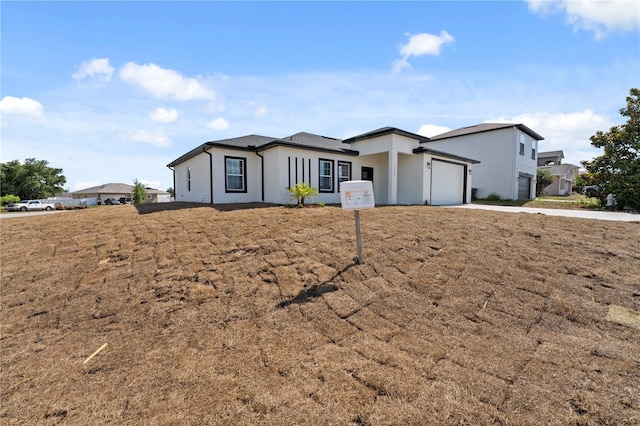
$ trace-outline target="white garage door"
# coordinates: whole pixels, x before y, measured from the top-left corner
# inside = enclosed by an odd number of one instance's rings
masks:
[[[432,160],[432,182],[431,189],[432,205],[450,205],[463,203],[464,179],[464,166],[435,160]]]

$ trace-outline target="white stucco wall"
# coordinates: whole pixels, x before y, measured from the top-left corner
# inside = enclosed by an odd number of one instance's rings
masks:
[[[537,164],[537,159],[531,159],[531,152],[532,144],[536,144],[537,153],[537,141],[514,127],[501,129],[428,142],[424,146],[437,150],[477,160],[482,163],[474,164],[472,174],[474,188],[478,188],[478,197],[483,198],[494,192],[506,199],[518,199],[518,179],[519,173],[524,173],[532,176],[532,196],[535,192],[535,179]],[[525,149],[523,156],[519,155],[519,147],[520,135],[524,135]],[[470,199],[470,191],[467,198]]]
[[[398,154],[398,187],[397,204],[424,204],[428,197],[428,191],[425,195],[425,183],[429,184],[430,175],[426,167],[425,156],[413,154],[409,155],[405,154]],[[427,174],[427,179],[424,178]]]
[[[209,175],[210,171],[209,166],[209,155],[202,153],[174,167],[175,179],[175,200],[179,202],[195,202],[210,203],[210,182]],[[191,172],[191,189],[189,190],[187,183],[187,170],[190,166]]]

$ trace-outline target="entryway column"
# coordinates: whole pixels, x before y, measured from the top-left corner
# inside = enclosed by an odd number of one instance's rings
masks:
[[[394,205],[397,204],[397,195],[398,173],[398,153],[394,146],[388,152],[388,167],[388,204]]]

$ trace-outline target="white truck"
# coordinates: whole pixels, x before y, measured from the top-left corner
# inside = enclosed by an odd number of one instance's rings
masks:
[[[10,204],[6,207],[10,211],[37,211],[44,210],[49,211],[55,209],[55,203],[43,202],[39,200],[27,200],[25,201],[21,201],[17,203]]]

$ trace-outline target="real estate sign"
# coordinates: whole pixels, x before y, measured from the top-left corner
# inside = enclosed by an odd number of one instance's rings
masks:
[[[363,209],[374,208],[375,206],[373,188],[371,181],[359,180],[357,181],[345,181],[340,183],[341,204],[343,209],[358,210]]]
[[[374,208],[375,206],[372,182],[360,180],[361,181],[345,181],[340,183],[341,203],[343,209],[354,210],[356,228],[358,264],[364,264],[360,223],[359,210],[364,209]]]

